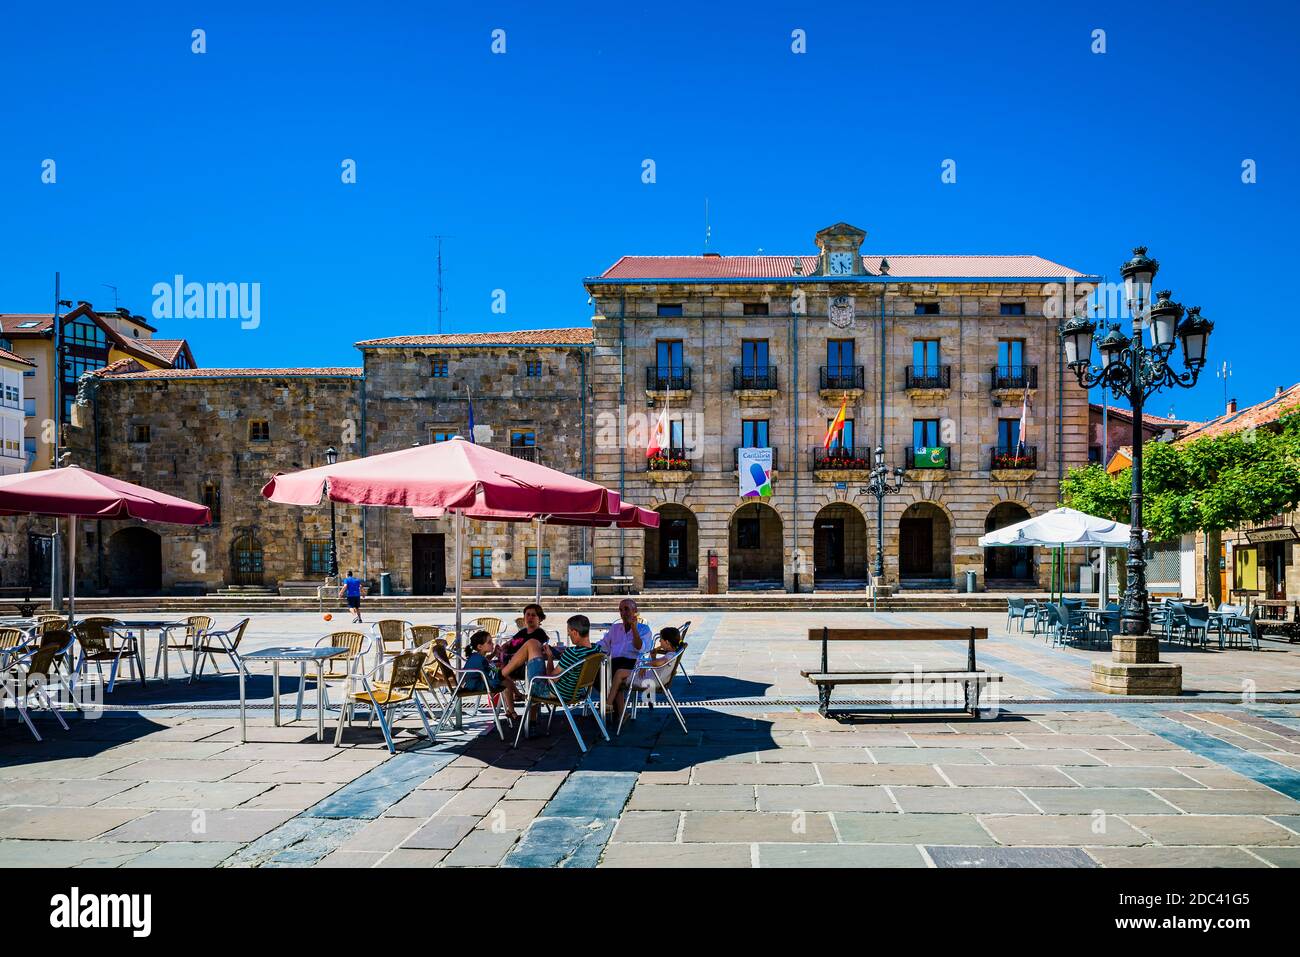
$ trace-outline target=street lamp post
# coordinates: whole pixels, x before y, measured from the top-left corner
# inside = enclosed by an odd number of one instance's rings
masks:
[[[867,485],[860,491],[876,498],[877,504],[877,539],[873,570],[875,585],[872,595],[874,612],[876,605],[876,594],[884,575],[883,552],[884,510],[884,500],[886,495],[894,494],[901,490],[904,472],[903,468],[897,467],[891,472],[884,463],[884,450],[882,446],[877,446],[874,451],[874,462]]]
[[[1143,410],[1145,400],[1164,387],[1192,388],[1205,365],[1208,338],[1214,324],[1200,315],[1200,307],[1182,308],[1167,290],[1158,292],[1154,304],[1150,298],[1151,284],[1158,270],[1158,262],[1146,255],[1147,247],[1136,247],[1132,258],[1121,267],[1127,304],[1133,321],[1132,336],[1126,335],[1117,323],[1096,340],[1101,365],[1092,366],[1091,353],[1098,324],[1078,314],[1060,329],[1067,363],[1084,389],[1100,386],[1131,405],[1132,413],[1132,481],[1130,495],[1130,536],[1126,563],[1128,579],[1122,606],[1121,636],[1114,639],[1114,662],[1093,664],[1093,690],[1117,693],[1177,694],[1181,689],[1181,667],[1159,662],[1157,638],[1151,636],[1142,522]],[[1170,362],[1176,339],[1181,343],[1185,372],[1176,371]],[[1150,329],[1151,346],[1144,345],[1143,328]]]
[[[336,511],[334,499],[330,499],[330,549],[328,567],[328,577],[336,582],[339,575],[337,555],[336,522]],[[327,465],[332,466],[336,464],[338,457],[336,449],[332,446],[325,451],[325,457]]]

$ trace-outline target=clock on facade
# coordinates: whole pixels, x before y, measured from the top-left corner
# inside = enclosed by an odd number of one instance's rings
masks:
[[[839,251],[837,252],[832,252],[828,254],[828,273],[831,275],[850,275],[853,271],[853,253],[849,252]]]

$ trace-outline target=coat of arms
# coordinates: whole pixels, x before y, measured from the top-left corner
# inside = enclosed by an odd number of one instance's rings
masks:
[[[832,325],[841,328],[852,328],[855,324],[855,305],[854,296],[833,296],[828,303],[828,317]]]

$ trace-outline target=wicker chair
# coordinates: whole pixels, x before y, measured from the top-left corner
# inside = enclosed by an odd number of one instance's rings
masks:
[[[306,682],[331,681],[348,681],[364,667],[364,657],[369,651],[371,640],[368,635],[358,632],[345,631],[332,633],[321,638],[315,643],[317,647],[322,645],[343,647],[348,649],[345,653],[326,660],[323,669],[323,676],[319,673],[311,671],[305,672],[299,686],[297,701],[297,717],[301,718]],[[330,707],[327,683],[323,690],[326,709]],[[380,656],[381,666],[384,659]]]
[[[448,644],[439,638],[428,647],[429,655],[423,671],[422,684],[438,698],[442,712],[434,732],[435,736],[442,731],[454,713],[454,702],[472,698],[476,701],[476,715],[481,705],[482,698],[486,696],[493,710],[494,725],[501,740],[506,741],[502,725],[503,714],[498,704],[496,692],[491,691],[486,673],[473,669],[456,669],[451,663]],[[469,688],[465,687],[470,676],[477,676],[478,680]],[[511,719],[509,715],[504,715],[508,724]]]
[[[408,643],[408,636],[412,625],[407,621],[395,619],[385,619],[375,622],[372,626],[372,634],[378,634],[378,642],[376,646],[377,656],[377,663],[385,657],[396,657],[411,649]]]
[[[179,653],[182,667],[187,674],[193,670],[187,662],[187,652],[192,653],[213,625],[213,619],[208,616],[191,616],[173,625],[166,626],[162,629],[155,658],[154,677],[158,677],[162,656],[174,651]],[[174,632],[182,632],[178,638]]]
[[[535,676],[528,681],[523,711],[524,717],[519,726],[514,743],[516,748],[528,722],[528,715],[534,703],[546,705],[550,709],[548,728],[557,706],[562,709],[582,752],[586,752],[587,748],[571,712],[572,707],[584,707],[599,676],[605,655],[599,651],[588,655],[560,673],[550,676]],[[573,692],[566,696],[560,696],[557,682],[576,669],[577,677]],[[610,740],[598,707],[589,709],[605,740]]]
[[[391,660],[391,674],[386,682],[375,677],[389,664],[382,657],[372,672],[355,676],[362,686],[360,690],[353,691],[351,678],[340,708],[340,716],[334,745],[340,747],[344,724],[354,715],[356,703],[368,704],[370,711],[368,726],[372,726],[374,717],[378,717],[390,753],[396,753],[391,726],[393,711],[400,705],[414,704],[419,714],[426,733],[432,741],[433,734],[423,702],[419,685],[426,658],[424,651],[411,651],[399,655]]]
[[[10,659],[14,658],[26,650],[28,645],[32,640],[30,636],[21,629],[13,628],[0,628],[0,669],[6,666]]]
[[[14,682],[15,693],[11,695],[21,718],[38,742],[42,740],[28,713],[27,702],[34,696],[53,714],[65,731],[70,729],[49,697],[46,689],[53,677],[68,693],[68,700],[76,707],[73,689],[55,667],[56,661],[68,652],[73,640],[73,635],[65,630],[50,629],[42,639],[39,647],[24,660],[16,664],[10,672],[9,680]]]
[[[246,617],[231,628],[221,631],[205,630],[196,635],[196,655],[198,659],[198,668],[188,677],[191,683],[202,674],[204,661],[213,661],[213,670],[220,674],[215,662],[215,655],[227,655],[237,670],[242,667],[238,649],[250,620]]]
[[[439,639],[442,635],[443,629],[435,625],[412,625],[410,628],[412,647],[418,649],[432,641]]]
[[[142,676],[138,673],[134,639],[123,639],[115,644],[113,629],[101,619],[86,619],[73,626],[73,632],[80,650],[72,679],[72,688],[84,673],[89,663],[94,663],[102,681],[102,667],[105,662],[110,662],[110,673],[106,691],[110,694],[114,689],[121,662],[124,656],[131,668],[133,678],[138,679]]]
[[[494,639],[498,637],[504,624],[503,619],[496,617],[479,617],[470,623],[474,628],[487,631]]]

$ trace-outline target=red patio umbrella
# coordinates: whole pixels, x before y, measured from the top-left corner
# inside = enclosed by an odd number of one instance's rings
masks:
[[[82,518],[109,519],[135,519],[143,521],[193,525],[210,524],[211,516],[208,507],[72,465],[61,468],[0,477],[0,514],[33,514],[69,518],[69,621],[75,618],[76,552],[77,519]]]

